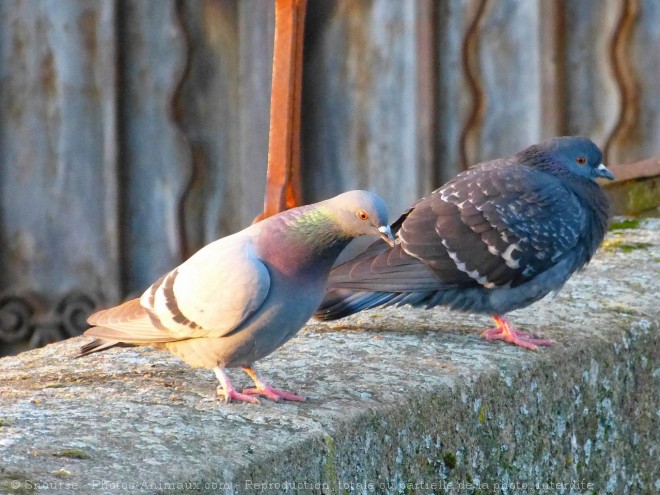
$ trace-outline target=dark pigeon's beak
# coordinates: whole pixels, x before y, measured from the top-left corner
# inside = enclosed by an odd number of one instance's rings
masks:
[[[383,239],[390,247],[394,247],[395,243],[394,241],[394,237],[391,230],[389,226],[385,225],[385,226],[378,227],[378,229],[381,239]]]
[[[601,163],[595,170],[595,176],[601,178],[605,178],[611,180],[615,180],[615,178],[613,174],[606,168],[604,164]]]

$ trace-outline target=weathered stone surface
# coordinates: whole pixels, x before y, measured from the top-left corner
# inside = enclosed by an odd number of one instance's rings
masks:
[[[285,493],[652,493],[660,489],[660,338],[658,318],[660,220],[648,219],[618,224],[590,266],[572,279],[557,296],[510,315],[517,326],[550,336],[557,344],[536,353],[479,339],[478,332],[489,320],[445,311],[377,310],[332,324],[311,323],[297,338],[262,363],[260,369],[275,385],[299,391],[310,397],[307,403],[224,404],[216,399],[213,373],[190,369],[171,355],[149,349],[119,349],[77,360],[71,359],[85,339],[78,338],[0,361],[0,493],[42,491],[52,493]],[[237,385],[247,384],[247,379],[233,372]]]

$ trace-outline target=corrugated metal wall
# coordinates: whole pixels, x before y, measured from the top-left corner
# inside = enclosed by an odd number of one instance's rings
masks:
[[[261,210],[265,183],[274,10],[270,0],[1,0],[0,5],[0,286],[0,355],[81,332],[87,314],[97,304],[110,304],[137,292],[202,245],[248,225]],[[303,101],[303,176],[306,201],[321,199],[351,188],[369,188],[388,199],[393,215],[468,164],[508,154],[544,138],[561,134],[587,134],[606,149],[610,162],[632,161],[660,153],[660,3],[655,0],[591,0],[569,1],[513,0],[309,0],[306,30]]]

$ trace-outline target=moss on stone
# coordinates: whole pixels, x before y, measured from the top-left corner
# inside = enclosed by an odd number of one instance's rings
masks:
[[[640,224],[640,220],[632,218],[628,218],[618,221],[612,221],[609,226],[610,231],[620,230],[633,229],[638,228]]]
[[[658,205],[660,195],[658,191],[658,182],[656,177],[656,180],[645,180],[637,181],[631,184],[628,190],[628,198],[627,211],[633,213],[641,212],[652,209]]]
[[[479,411],[478,419],[479,421],[482,425],[485,424],[486,420],[486,406],[484,405],[482,405]]]
[[[653,246],[653,244],[644,242],[629,242],[622,238],[616,237],[614,238],[605,240],[602,245],[602,249],[609,252],[616,251],[620,251],[626,253],[642,249],[647,249]]]
[[[337,493],[338,488],[337,483],[337,473],[335,467],[335,446],[334,439],[329,434],[324,433],[323,438],[326,448],[326,454],[323,465],[323,470],[322,479],[326,480],[329,485],[330,485],[332,493]]]
[[[68,448],[70,449],[64,449],[53,452],[52,455],[56,457],[61,457],[77,459],[90,459],[91,457],[90,455],[82,450],[78,449]]]
[[[455,468],[457,463],[457,459],[454,453],[452,452],[445,452],[445,453],[442,458],[445,465],[450,470]]]

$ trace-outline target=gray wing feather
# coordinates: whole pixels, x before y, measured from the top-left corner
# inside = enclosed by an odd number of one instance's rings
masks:
[[[235,330],[261,307],[269,292],[270,286],[270,276],[266,267],[255,254],[251,237],[247,235],[234,235],[219,240],[206,246],[177,268],[158,279],[140,298],[111,309],[90,316],[89,323],[96,326],[85,333],[101,339],[133,343],[168,342],[203,337],[220,337]]]
[[[514,287],[526,282],[554,265],[558,259],[572,251],[578,243],[586,221],[586,215],[578,199],[555,178],[521,165],[499,162],[480,168],[470,169],[417,203],[403,218],[398,229],[399,243],[391,250],[385,245],[374,244],[365,254],[334,269],[328,287],[378,291],[411,292],[447,289],[451,287]]]

